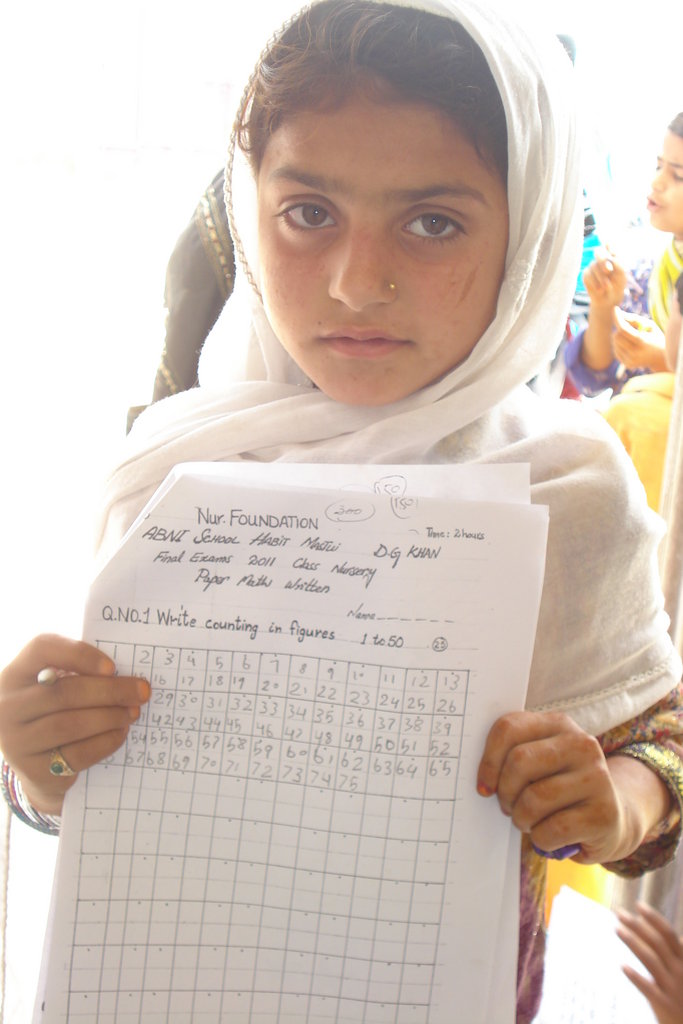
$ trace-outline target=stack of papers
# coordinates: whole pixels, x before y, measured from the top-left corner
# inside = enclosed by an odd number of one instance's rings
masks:
[[[91,588],[84,636],[115,658],[119,671],[150,677],[153,696],[119,752],[81,778],[67,797],[36,1021],[165,1024],[322,1024],[327,1021],[373,1024],[513,1024],[518,923],[519,837],[493,801],[475,795],[477,766],[488,730],[498,715],[524,706],[543,576],[548,510],[529,504],[528,467],[260,466],[197,464],[176,469],[149,504]]]

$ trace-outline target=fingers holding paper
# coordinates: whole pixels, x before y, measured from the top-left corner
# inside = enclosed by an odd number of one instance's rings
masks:
[[[133,677],[116,676],[113,661],[96,648],[85,643],[46,634],[31,641],[0,674],[0,745],[5,759],[20,778],[26,798],[43,813],[59,814],[65,793],[78,773],[113,753],[125,740],[129,727],[139,717],[141,705],[149,699],[149,682]]]
[[[623,757],[607,759],[597,739],[585,732],[566,715],[555,713],[517,712],[500,717],[490,730],[478,771],[477,788],[482,796],[497,795],[501,809],[523,833],[528,833],[536,848],[549,854],[569,849],[576,860],[582,863],[608,862],[628,855],[640,844],[647,829],[646,823],[633,809],[627,796],[629,772],[650,771],[640,764],[616,765],[631,760]]]

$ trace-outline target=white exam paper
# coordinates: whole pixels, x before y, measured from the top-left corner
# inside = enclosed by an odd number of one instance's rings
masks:
[[[563,886],[553,900],[548,935],[543,1001],[534,1024],[656,1024],[656,1018],[648,1002],[620,970],[622,965],[630,965],[646,977],[648,972],[616,934],[618,919],[612,911],[569,887]]]
[[[466,467],[460,494],[480,468],[492,501],[455,501],[459,474],[448,467],[332,467],[326,466],[246,467],[209,464],[177,468],[91,588],[84,634],[113,656],[121,673],[142,673],[152,680],[153,696],[122,750],[79,780],[66,802],[51,919],[52,940],[47,943],[35,1020],[55,1024],[65,1021],[267,1024],[350,1022],[413,1024],[502,1024],[513,1021],[517,920],[508,920],[518,881],[518,841],[495,803],[475,796],[476,768],[488,728],[500,713],[523,706],[543,575],[548,510],[523,503],[529,486],[508,467]],[[496,504],[495,471],[499,470],[507,502]]]

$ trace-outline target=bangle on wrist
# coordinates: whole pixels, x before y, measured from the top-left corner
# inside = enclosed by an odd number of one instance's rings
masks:
[[[23,822],[33,828],[46,834],[58,835],[60,828],[60,818],[55,816],[42,814],[31,805],[24,795],[19,778],[7,762],[3,760],[0,778],[0,785],[4,799],[12,812]]]
[[[653,771],[668,789],[672,799],[672,809],[678,812],[679,816],[683,817],[683,760],[672,750],[665,746],[655,742],[645,741],[629,744],[611,752],[616,755],[631,757],[643,763]]]

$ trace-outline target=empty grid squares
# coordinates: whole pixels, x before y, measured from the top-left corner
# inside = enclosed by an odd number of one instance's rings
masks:
[[[248,651],[197,650],[107,643],[100,646],[115,658],[120,672],[145,674],[152,681],[152,697],[121,750],[89,775],[70,984],[69,1019],[108,1022],[202,1022],[331,1022],[425,1024],[429,1017],[456,791],[468,670],[436,670]]]

